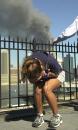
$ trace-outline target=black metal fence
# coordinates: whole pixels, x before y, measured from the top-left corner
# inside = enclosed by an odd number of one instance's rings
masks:
[[[78,43],[75,43],[75,42],[72,44],[68,42],[69,43],[63,43],[52,45],[50,42],[45,44],[39,42],[34,40],[31,42],[32,41],[27,41],[27,39],[23,40],[25,41],[18,39],[20,38],[15,39],[9,38],[11,37],[6,38],[0,37],[0,109],[4,108],[8,108],[24,106],[30,106],[34,104],[34,97],[33,95],[34,87],[32,84],[31,85],[27,79],[26,83],[20,83],[19,80],[21,77],[21,67],[24,57],[26,57],[31,54],[34,50],[40,51],[43,50],[51,54],[53,54],[58,61],[61,66],[63,67],[66,72],[66,80],[59,89],[55,90],[55,92],[57,96],[58,101],[64,101],[76,99],[78,98]],[[46,101],[44,98],[44,103],[46,103]]]

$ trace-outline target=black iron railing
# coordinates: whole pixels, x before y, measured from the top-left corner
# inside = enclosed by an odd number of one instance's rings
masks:
[[[9,38],[11,37],[5,38],[0,37],[0,109],[5,108],[17,107],[23,106],[27,106],[34,105],[34,95],[33,97],[34,86],[31,84],[30,84],[28,80],[24,84],[20,84],[19,80],[21,76],[21,67],[24,57],[26,57],[31,54],[34,50],[41,51],[45,51],[55,56],[55,57],[64,69],[66,72],[66,80],[59,89],[55,90],[55,93],[57,93],[57,97],[58,101],[65,101],[69,100],[76,99],[78,98],[78,43],[76,43],[70,44],[69,42],[65,44],[63,42],[59,44],[52,45],[50,42],[45,44],[39,42],[35,40],[31,41],[27,41],[27,39],[23,40],[18,39],[20,38],[15,39]],[[44,104],[46,102],[45,98],[44,100]]]

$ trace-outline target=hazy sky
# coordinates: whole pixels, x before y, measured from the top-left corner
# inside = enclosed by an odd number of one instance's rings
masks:
[[[34,7],[38,8],[39,10],[45,14],[50,17],[51,23],[51,33],[56,37],[66,28],[71,24],[78,14],[78,0],[33,0],[33,3]]]
[[[19,36],[21,33],[22,32],[18,30],[21,30],[25,32],[26,32],[27,28],[31,33],[35,32],[37,33],[33,35],[39,34],[38,35],[38,37],[40,33],[44,40],[45,39],[44,36],[46,37],[49,31],[49,27],[50,29],[51,35],[55,37],[58,37],[61,32],[65,30],[74,20],[78,15],[78,0],[16,0],[6,0],[6,3],[5,0],[0,0],[0,19],[1,17],[0,23],[0,27],[4,28],[4,30],[8,28],[10,35],[12,31],[12,34],[16,32],[16,36],[17,35],[19,31]],[[17,55],[16,53],[12,53],[12,57],[11,59],[13,60],[12,63],[15,63],[16,66],[15,56]],[[24,57],[24,55],[20,56],[23,57]],[[49,21],[50,19],[50,23],[49,25]],[[48,16],[49,18],[49,19],[47,18]],[[28,34],[29,36],[29,33]],[[45,35],[42,35],[43,34]]]

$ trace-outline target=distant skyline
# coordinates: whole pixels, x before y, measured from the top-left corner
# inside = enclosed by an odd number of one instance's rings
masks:
[[[50,18],[51,26],[51,30],[50,30],[52,35],[55,37],[59,37],[57,36],[60,35],[61,32],[65,30],[64,29],[68,27],[74,20],[78,14],[78,0],[59,0],[61,1],[57,0],[32,0],[33,4],[33,6],[46,15]]]

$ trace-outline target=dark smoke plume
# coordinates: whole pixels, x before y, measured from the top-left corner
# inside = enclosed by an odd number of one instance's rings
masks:
[[[22,38],[26,37],[30,39],[36,38],[37,40],[46,41],[50,40],[50,22],[49,18],[33,7],[32,0],[0,0],[0,31],[1,35],[5,36],[9,35],[14,37],[18,36]]]

